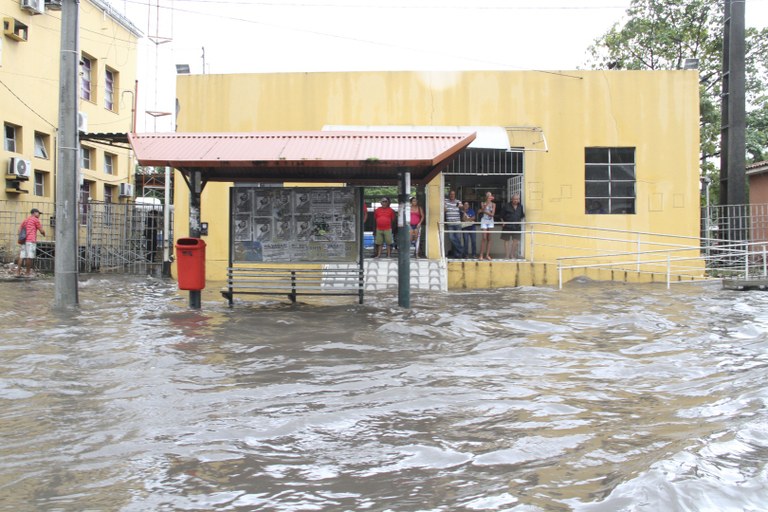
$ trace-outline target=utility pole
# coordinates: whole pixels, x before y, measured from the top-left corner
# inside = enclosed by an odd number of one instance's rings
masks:
[[[58,169],[56,182],[55,271],[55,293],[54,308],[70,308],[78,305],[78,291],[77,258],[78,254],[77,227],[79,144],[77,101],[78,97],[79,39],[79,0],[62,0],[59,96],[58,139]]]
[[[723,76],[722,91],[721,161],[720,178],[721,182],[720,195],[720,204],[733,206],[746,205],[745,122],[745,0],[724,0]]]

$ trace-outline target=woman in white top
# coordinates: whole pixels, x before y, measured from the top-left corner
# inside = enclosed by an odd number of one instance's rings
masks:
[[[490,255],[491,249],[491,230],[494,226],[494,218],[496,206],[493,200],[494,198],[490,190],[486,195],[485,201],[480,205],[481,219],[481,223],[480,227],[481,231],[481,239],[479,260],[484,260],[485,259],[490,261],[492,259]]]

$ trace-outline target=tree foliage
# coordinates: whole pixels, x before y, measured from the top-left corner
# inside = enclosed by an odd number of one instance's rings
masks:
[[[724,20],[723,3],[710,0],[632,0],[624,20],[616,24],[598,39],[589,49],[590,57],[587,64],[594,69],[658,70],[681,69],[687,58],[698,59],[700,78],[700,110],[701,166],[702,174],[713,178],[713,185],[718,184],[716,163],[720,153],[721,104]],[[768,29],[757,30],[749,27],[746,31],[746,81],[747,117],[746,121],[747,161],[764,161],[768,155]]]

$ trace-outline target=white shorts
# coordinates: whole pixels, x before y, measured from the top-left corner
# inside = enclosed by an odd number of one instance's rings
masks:
[[[487,218],[484,216],[481,220],[480,229],[482,229],[486,230],[491,229],[494,227],[494,223],[493,218]]]
[[[27,242],[22,246],[20,254],[20,258],[24,259],[25,258],[34,259],[36,255],[36,242]]]

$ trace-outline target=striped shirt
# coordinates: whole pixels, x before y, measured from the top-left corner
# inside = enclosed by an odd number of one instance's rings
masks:
[[[461,219],[461,211],[460,209],[462,204],[460,200],[458,199],[451,200],[450,198],[445,198],[445,218],[446,222],[451,223],[460,223]]]
[[[19,232],[23,226],[26,226],[26,243],[36,243],[37,239],[37,231],[43,227],[39,219],[33,215],[29,215],[22,223],[19,228]]]

